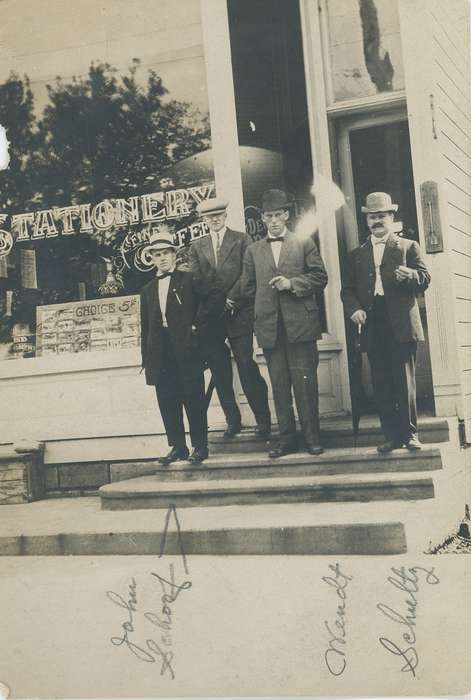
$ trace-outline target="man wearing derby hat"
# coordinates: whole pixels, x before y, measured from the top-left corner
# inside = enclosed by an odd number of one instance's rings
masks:
[[[207,421],[205,403],[203,363],[199,353],[199,340],[208,330],[212,319],[216,318],[223,312],[224,296],[223,291],[214,284],[209,288],[194,278],[190,272],[176,269],[176,247],[171,235],[157,233],[152,236],[143,253],[150,257],[157,270],[157,276],[146,284],[141,291],[141,344],[142,362],[147,384],[155,386],[158,403],[171,451],[159,459],[160,464],[167,465],[175,461],[187,459],[194,464],[200,463],[208,456],[207,441]],[[186,443],[183,415],[183,407],[188,419],[193,450],[190,456]]]
[[[269,372],[279,427],[279,444],[270,451],[270,457],[275,458],[297,451],[296,427],[292,401],[293,390],[306,448],[310,454],[319,454],[323,451],[320,444],[317,372],[318,360],[317,339],[321,337],[321,331],[315,293],[323,290],[327,283],[327,272],[312,237],[299,237],[287,229],[289,203],[286,194],[280,190],[268,190],[263,194],[262,217],[268,231],[267,237],[256,242],[246,250],[242,283],[242,294],[255,300],[255,333],[259,344],[263,349]]]
[[[209,235],[194,241],[191,246],[189,255],[190,267],[194,274],[205,279],[210,279],[216,274],[226,295],[226,314],[217,332],[216,328],[204,345],[204,356],[210,368],[221,406],[227,420],[226,438],[234,437],[241,429],[241,415],[234,394],[232,364],[229,348],[225,341],[227,337],[233,353],[242,387],[257,424],[255,431],[261,437],[268,437],[271,422],[268,401],[268,391],[267,386],[253,357],[253,303],[249,300],[241,300],[240,283],[245,252],[252,241],[246,233],[233,230],[226,226],[228,201],[218,197],[205,200],[198,204],[197,211],[209,230]]]
[[[398,237],[394,232],[394,215],[398,208],[388,193],[376,192],[368,195],[362,211],[366,216],[366,222],[371,234],[366,242],[351,253],[346,280],[342,290],[342,298],[347,317],[355,324],[364,328],[362,335],[362,344],[368,355],[371,368],[374,392],[385,440],[378,448],[379,453],[386,453],[404,446],[411,450],[417,450],[421,448],[417,435],[417,423],[415,365],[417,342],[424,339],[417,298],[429,286],[430,276],[421,257],[419,245],[414,241]]]

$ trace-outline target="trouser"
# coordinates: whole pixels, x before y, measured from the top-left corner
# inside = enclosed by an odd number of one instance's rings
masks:
[[[280,314],[278,322],[276,345],[273,349],[264,349],[264,353],[267,363],[279,427],[280,444],[284,445],[294,442],[296,438],[296,428],[292,397],[292,388],[296,403],[297,411],[305,441],[308,446],[318,445],[320,441],[318,385],[317,379],[318,353],[316,341],[290,343],[287,338],[285,328]]]
[[[199,358],[192,358],[192,364],[184,368],[178,365],[175,352],[170,335],[167,329],[163,329],[163,345],[162,364],[156,386],[157,399],[168,440],[169,445],[178,448],[186,447],[186,442],[183,415],[184,407],[188,420],[192,446],[196,448],[207,448],[207,417],[206,410],[203,366]]]
[[[366,347],[371,368],[374,393],[383,432],[386,440],[398,443],[404,443],[417,433],[417,415],[415,370],[417,342],[399,342],[395,340],[384,297],[377,296],[367,319],[366,330]]]
[[[268,400],[268,389],[266,383],[261,374],[258,364],[254,361],[253,354],[253,334],[250,333],[231,338],[229,340],[236,364],[242,388],[258,425],[270,425],[271,421]]]
[[[230,350],[225,341],[225,337],[223,333],[216,333],[204,341],[202,348],[203,355],[210,369],[216,391],[218,395],[219,401],[226,418],[227,423],[233,425],[240,425],[241,421],[241,415],[236,400],[233,385],[233,375],[231,355]]]

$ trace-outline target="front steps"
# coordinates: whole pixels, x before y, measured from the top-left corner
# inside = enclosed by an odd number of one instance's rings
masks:
[[[157,462],[122,464],[121,480],[101,487],[99,491],[103,510],[128,510],[148,508],[166,508],[172,505],[183,507],[262,504],[275,503],[412,500],[432,498],[434,494],[433,483],[430,473],[442,467],[440,451],[433,447],[417,452],[410,452],[405,449],[381,456],[374,450],[333,450],[316,457],[306,454],[298,453],[273,460],[259,453],[238,455],[220,455],[209,459],[201,465],[192,468],[187,462],[177,462],[164,469]]]
[[[209,444],[211,453],[225,453],[223,454],[262,452],[267,452],[267,442],[256,439],[252,429],[244,429],[239,435],[229,440],[224,440],[222,429],[210,432],[209,437]],[[329,418],[325,417],[321,419],[321,436],[323,447],[330,449],[344,448],[354,450],[351,417],[347,416]],[[449,441],[449,428],[447,419],[426,416],[422,416],[419,422],[419,438],[423,444],[434,444]],[[356,448],[376,446],[383,441],[382,432],[376,417],[366,416],[360,420],[360,428]],[[275,426],[271,439],[277,439],[277,430]]]

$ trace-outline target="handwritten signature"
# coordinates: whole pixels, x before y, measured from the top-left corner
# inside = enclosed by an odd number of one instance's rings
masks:
[[[121,629],[119,635],[111,637],[110,641],[113,646],[126,648],[137,658],[143,662],[152,663],[160,662],[160,676],[168,674],[172,680],[175,678],[172,630],[174,611],[172,607],[182,592],[189,590],[192,586],[191,580],[176,581],[175,566],[170,562],[168,572],[165,576],[156,572],[150,572],[159,585],[160,599],[160,608],[158,612],[150,611],[145,611],[141,613],[138,607],[138,596],[136,579],[132,577],[128,586],[127,597],[113,591],[107,591],[106,596],[113,603],[126,611],[127,617],[121,624]],[[170,506],[166,514],[164,529],[162,534],[159,558],[163,557],[171,516],[173,515],[176,526],[176,533],[185,575],[189,575],[186,557],[183,548],[180,526],[175,506]],[[134,640],[138,637],[137,625],[141,616],[160,631],[159,643],[153,638],[146,639],[144,643],[138,643]]]
[[[341,572],[339,562],[334,565],[329,565],[329,568],[336,576],[324,576],[322,579],[326,584],[334,588],[338,597],[341,601],[337,607],[336,616],[333,625],[336,631],[332,632],[332,625],[328,622],[324,620],[324,624],[330,636],[328,647],[324,654],[324,659],[327,667],[330,673],[335,676],[340,676],[345,670],[347,665],[346,648],[346,615],[347,587],[352,578]]]
[[[379,641],[384,648],[393,655],[400,657],[404,664],[401,668],[401,672],[412,673],[412,677],[416,677],[416,669],[419,663],[419,657],[416,647],[417,640],[416,627],[418,600],[418,595],[420,588],[420,576],[425,577],[425,584],[436,585],[440,582],[438,577],[434,572],[434,568],[427,569],[422,567],[400,568],[391,568],[392,576],[387,579],[392,586],[407,595],[404,601],[406,610],[400,612],[383,603],[378,603],[377,607],[384,616],[403,627],[402,639],[405,644],[400,645],[385,637],[380,637]]]

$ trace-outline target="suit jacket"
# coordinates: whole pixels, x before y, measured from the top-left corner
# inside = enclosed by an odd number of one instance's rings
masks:
[[[213,284],[208,287],[195,281],[191,273],[183,270],[176,270],[171,274],[165,314],[175,353],[175,359],[184,377],[188,377],[192,371],[202,372],[202,364],[199,352],[199,340],[206,335],[211,333],[213,325],[220,323],[220,317],[223,312],[225,299],[222,290]],[[141,329],[141,345],[142,365],[144,369],[147,384],[156,385],[161,366],[163,342],[162,337],[163,322],[158,293],[158,279],[154,278],[142,288],[140,295]],[[193,332],[192,326],[196,326],[197,333]]]
[[[430,282],[430,275],[421,257],[419,245],[413,241],[391,234],[386,243],[380,271],[386,303],[395,339],[399,342],[407,342],[423,340],[424,336],[416,295],[426,290]],[[349,319],[356,310],[363,309],[368,313],[373,304],[375,283],[375,269],[372,245],[369,238],[363,245],[352,251],[345,280],[341,293],[346,315]],[[395,270],[401,264],[416,270],[416,279],[398,282],[395,277]]]
[[[289,343],[315,340],[321,337],[321,330],[315,293],[323,290],[327,284],[328,278],[322,259],[312,238],[300,238],[288,230],[281,247],[278,266],[276,266],[270,244],[265,238],[252,244],[246,251],[242,280],[242,296],[255,300],[255,332],[258,343],[262,348],[270,349],[275,348],[279,313],[281,314]],[[279,292],[269,286],[269,281],[277,275],[282,275],[291,280],[292,290]]]
[[[226,315],[226,329],[228,337],[235,337],[253,333],[253,303],[249,300],[242,301],[240,290],[240,282],[245,252],[251,243],[250,237],[245,233],[227,228],[216,263],[210,234],[192,242],[189,255],[190,266],[191,270],[196,277],[207,278],[214,270],[227,297],[238,304],[235,313]]]

